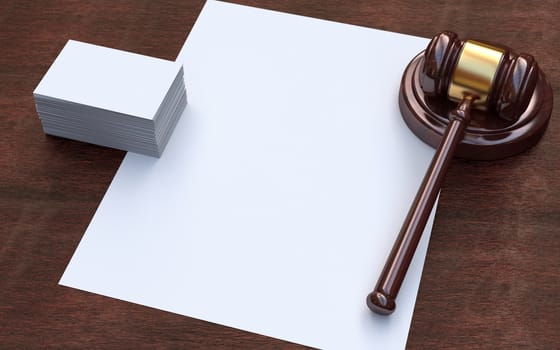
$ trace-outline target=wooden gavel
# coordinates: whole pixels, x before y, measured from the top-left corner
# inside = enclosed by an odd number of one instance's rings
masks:
[[[499,133],[504,141],[492,149],[496,154],[484,154],[485,147],[472,158],[481,159],[501,158],[522,151],[536,143],[546,128],[552,107],[552,94],[548,83],[531,55],[515,53],[509,48],[471,40],[461,41],[455,33],[443,32],[433,38],[425,51],[411,62],[405,73],[401,87],[401,109],[421,119],[431,112],[427,99],[447,99],[458,102],[456,108],[450,111],[447,116],[435,117],[445,120],[442,135],[436,135],[441,141],[405,220],[375,288],[367,297],[367,306],[377,314],[390,315],[396,308],[395,300],[410,264],[450,163],[458,144],[462,142],[474,108],[485,118],[479,122],[495,125],[495,118],[501,118],[504,126]],[[431,130],[424,130],[424,126],[409,118],[408,124],[415,133],[429,143],[433,143],[434,135]],[[509,127],[514,127],[518,131],[519,139],[507,140]],[[408,101],[419,100],[419,112],[415,112]],[[469,135],[475,139],[480,136],[481,146],[490,139],[484,135]],[[421,90],[414,93],[410,87],[419,84]],[[539,81],[542,87],[537,94],[535,90]],[[518,120],[523,115],[526,120],[518,124]],[[544,95],[545,103],[538,99]]]

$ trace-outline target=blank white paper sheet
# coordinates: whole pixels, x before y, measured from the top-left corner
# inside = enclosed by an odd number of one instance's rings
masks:
[[[365,298],[374,286],[434,152],[411,133],[403,121],[398,108],[398,89],[406,64],[428,44],[426,39],[208,0],[177,59],[184,67],[189,103],[160,159],[130,153],[126,156],[59,283],[63,285],[313,347],[328,349],[401,349],[405,347],[433,220],[432,214],[399,295],[395,313],[388,317],[375,315],[366,307]]]

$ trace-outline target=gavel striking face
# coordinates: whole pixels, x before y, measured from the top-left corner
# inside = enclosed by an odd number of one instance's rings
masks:
[[[510,48],[471,40],[461,41],[453,32],[443,32],[433,38],[424,52],[413,59],[405,71],[402,81],[399,102],[405,122],[417,136],[433,146],[439,145],[419,190],[405,219],[403,225],[375,288],[367,297],[367,305],[374,312],[384,315],[392,314],[396,306],[395,300],[411,261],[441,186],[444,175],[457,148],[461,156],[473,159],[490,159],[501,158],[521,152],[534,145],[545,131],[552,109],[552,90],[532,55],[514,53]],[[458,102],[457,107],[444,116],[433,111],[428,100],[436,98]],[[482,127],[469,130],[472,108],[483,112]],[[505,121],[496,129],[494,117]]]

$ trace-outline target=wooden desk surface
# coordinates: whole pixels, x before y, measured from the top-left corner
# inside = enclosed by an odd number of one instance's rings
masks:
[[[31,93],[66,41],[70,38],[167,59],[175,59],[203,4],[203,0],[181,1],[40,1],[2,0],[0,7],[0,348],[205,348],[241,349],[302,348],[297,345],[60,286],[57,283],[124,156],[123,152],[43,135]],[[425,37],[445,29],[455,30],[463,37],[496,41],[535,55],[552,84],[557,101],[548,131],[537,146],[524,154],[505,160],[490,162],[454,161],[443,188],[408,341],[409,349],[521,349],[559,349],[560,344],[560,119],[558,94],[560,87],[560,3],[556,1],[462,1],[426,4],[414,1],[357,1],[325,0],[293,1],[245,0],[238,3]]]

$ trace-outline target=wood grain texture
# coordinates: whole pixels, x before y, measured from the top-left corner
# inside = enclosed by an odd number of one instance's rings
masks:
[[[123,152],[43,135],[34,107],[32,91],[67,40],[74,39],[168,59],[174,59],[203,5],[203,1],[41,1],[1,0],[0,5],[0,109],[1,130],[0,151],[0,349],[66,348],[105,349],[139,348],[240,349],[298,349],[302,347],[277,340],[60,286],[57,283],[123,157]],[[536,147],[521,155],[500,161],[484,162],[454,161],[444,183],[407,346],[411,349],[560,349],[560,143],[559,100],[556,104],[549,129]],[[535,56],[551,82],[556,97],[560,88],[560,3],[556,1],[458,1],[450,2],[313,0],[301,1],[244,0],[239,3],[292,13],[426,37],[445,29],[456,31],[463,37],[499,42]]]

